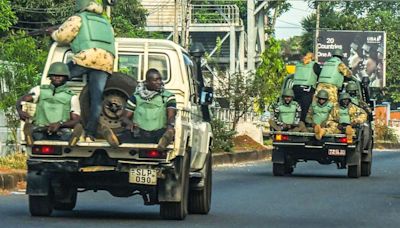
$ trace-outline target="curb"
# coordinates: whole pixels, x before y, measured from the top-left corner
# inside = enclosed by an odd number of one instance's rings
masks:
[[[272,149],[264,149],[266,150],[258,151],[252,151],[238,152],[234,152],[228,153],[228,152],[213,154],[213,165],[229,164],[233,164],[247,162],[271,159],[272,151]]]
[[[24,170],[17,170],[19,171],[14,171],[11,173],[4,173],[0,172],[0,189],[3,190],[17,190],[17,188],[18,182],[27,180],[26,179],[26,171]]]
[[[378,142],[374,143],[374,149],[400,149],[400,143],[383,142]]]

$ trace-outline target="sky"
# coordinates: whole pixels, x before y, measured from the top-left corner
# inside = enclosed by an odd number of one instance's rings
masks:
[[[306,2],[297,0],[294,0],[290,1],[292,5],[292,8],[287,12],[282,15],[277,19],[276,28],[276,38],[279,39],[287,39],[293,36],[300,35],[304,32],[303,31],[301,27],[301,20],[310,14],[315,10],[310,8],[309,8]]]

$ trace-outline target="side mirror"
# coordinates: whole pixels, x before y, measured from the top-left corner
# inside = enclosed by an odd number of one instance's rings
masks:
[[[201,91],[200,100],[200,104],[203,105],[211,105],[213,100],[213,88],[209,87],[203,87]]]

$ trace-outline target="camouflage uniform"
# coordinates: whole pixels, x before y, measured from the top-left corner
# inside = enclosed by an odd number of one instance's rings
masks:
[[[327,119],[320,124],[321,128],[324,129],[327,134],[332,134],[336,132],[337,130],[337,122],[334,121],[334,108],[332,104],[331,104],[328,100],[326,104],[323,105],[329,105],[329,103],[332,107]],[[307,113],[306,119],[306,123],[314,127],[316,124],[314,120],[314,115],[316,114],[313,107],[315,107],[315,105],[318,105],[317,102],[313,102],[313,103]],[[310,132],[314,132],[314,128],[308,128],[309,133]]]
[[[368,117],[366,112],[363,109],[352,103],[350,103],[348,107],[348,113],[350,117],[350,121],[352,126],[358,125],[362,124],[366,122]],[[336,123],[336,126],[339,126],[340,122],[340,117],[339,112],[340,106],[336,105],[334,108],[332,115],[333,118],[328,121],[329,124]],[[344,129],[342,130],[338,130],[340,129],[336,128],[335,133],[344,133]]]
[[[316,94],[321,90],[323,89],[327,91],[329,94],[329,101],[334,104],[338,102],[338,87],[332,84],[321,82],[319,82],[316,89]],[[337,68],[340,74],[347,78],[351,78],[352,73],[348,67],[342,62],[338,65],[338,67]],[[315,96],[314,99],[315,102],[317,100]]]
[[[272,129],[276,131],[283,131],[286,124],[283,123],[280,119],[280,106],[285,105],[283,101],[281,102],[275,103],[273,106],[273,116],[269,121],[269,123]],[[299,104],[295,101],[291,101],[290,104],[292,104],[296,105],[296,109],[295,116],[294,120],[287,131],[292,132],[305,132],[306,130],[305,124],[301,121],[300,120],[301,112],[301,108]]]
[[[114,55],[110,53],[105,50],[98,48],[89,48],[91,49],[84,50],[78,53],[73,56],[73,62],[78,65],[89,68],[104,71],[110,74],[113,72]],[[52,38],[59,43],[64,44],[70,44],[77,36],[79,32],[82,25],[82,20],[80,16],[75,15],[68,18],[59,28],[59,29],[52,33]],[[103,6],[92,3],[86,8],[88,12],[93,12],[99,14],[103,13]]]

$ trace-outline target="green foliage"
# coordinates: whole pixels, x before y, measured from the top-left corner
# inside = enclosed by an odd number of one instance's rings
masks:
[[[19,125],[19,120],[16,114],[15,105],[18,98],[29,91],[31,87],[38,84],[40,80],[40,73],[42,72],[47,53],[42,50],[37,48],[37,45],[34,39],[28,36],[23,31],[15,34],[10,34],[7,38],[6,43],[3,39],[0,43],[0,54],[2,62],[0,62],[0,110],[6,114],[7,124],[11,131],[11,138],[8,139],[10,143],[15,142],[17,133],[17,128]]]
[[[269,38],[266,43],[266,50],[262,53],[261,58],[262,61],[256,72],[254,85],[256,91],[258,95],[257,102],[260,107],[260,111],[264,111],[265,107],[269,104],[276,100],[280,93],[280,86],[283,80],[286,75],[285,65],[281,53],[281,48],[279,42],[273,38]]]
[[[9,27],[13,25],[16,21],[17,18],[11,8],[10,2],[7,0],[3,0],[1,1],[0,2],[0,32],[8,31]]]
[[[234,146],[233,142],[233,138],[236,133],[235,131],[229,129],[226,124],[223,121],[215,119],[211,121],[211,124],[213,132],[213,143],[212,152],[231,152]]]
[[[375,135],[375,139],[378,141],[383,141],[387,142],[398,143],[399,141],[399,140],[394,130],[386,125],[386,124],[379,121],[376,121],[375,124],[375,129],[374,131]]]
[[[400,103],[400,77],[398,73],[400,70],[400,38],[398,32],[400,25],[400,2],[392,1],[367,1],[339,2],[320,2],[321,6],[320,28],[338,30],[350,30],[373,31],[385,31],[387,35],[386,57],[386,79],[387,85],[385,89],[386,98]],[[315,13],[302,21],[302,27],[307,31],[303,36],[302,46],[304,50],[313,50],[313,34],[315,27]]]
[[[27,169],[26,160],[27,162],[27,155],[23,153],[17,152],[18,153],[13,153],[3,157],[0,157],[0,168],[13,169]]]

